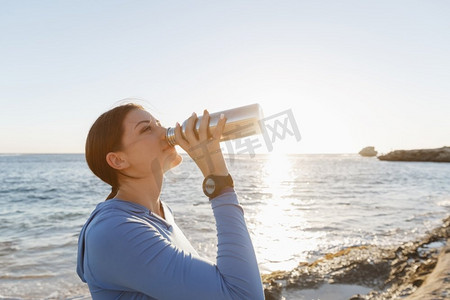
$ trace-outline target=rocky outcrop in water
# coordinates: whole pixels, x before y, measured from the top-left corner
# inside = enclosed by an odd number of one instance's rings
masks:
[[[350,300],[371,300],[392,299],[409,295],[422,285],[427,275],[431,273],[435,267],[439,251],[450,237],[450,217],[447,217],[441,227],[435,229],[422,239],[418,241],[406,243],[400,246],[388,248],[379,248],[375,246],[363,246],[348,248],[333,254],[329,254],[312,263],[302,263],[292,271],[279,271],[263,276],[265,295],[267,300],[278,300],[283,299],[283,292],[287,289],[316,289],[326,283],[336,283],[362,285],[373,289],[368,295],[354,295]],[[437,297],[436,299],[446,299]]]
[[[377,152],[373,146],[369,146],[364,148],[358,153],[362,156],[367,157],[371,157],[376,156],[378,152]]]
[[[450,162],[450,147],[441,147],[443,148],[431,149],[404,150],[396,150],[391,152],[387,154],[378,156],[378,159],[382,160],[393,161],[414,161],[437,162]]]

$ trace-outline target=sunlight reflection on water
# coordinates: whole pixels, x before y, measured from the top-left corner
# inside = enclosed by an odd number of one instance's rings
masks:
[[[286,155],[280,154],[271,154],[263,166],[264,170],[261,180],[264,191],[271,196],[256,210],[252,226],[254,243],[256,246],[257,255],[262,263],[262,272],[270,272],[281,269],[289,270],[297,265],[299,261],[304,261],[308,258],[303,255],[317,248],[318,240],[323,234],[319,232],[301,232],[302,228],[306,228],[310,227],[307,220],[304,216],[305,211],[298,210],[294,215],[291,211],[296,208],[293,204],[301,205],[302,199],[289,197],[292,193],[293,184],[289,184],[293,177],[293,165]],[[299,239],[299,232],[302,236]]]

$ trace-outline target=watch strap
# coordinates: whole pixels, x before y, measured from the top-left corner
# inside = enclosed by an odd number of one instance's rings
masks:
[[[211,199],[216,197],[224,193],[225,193],[227,188],[231,188],[231,190],[234,186],[234,183],[232,178],[230,174],[226,176],[209,175],[204,179],[203,184],[203,190],[206,196],[207,196]]]

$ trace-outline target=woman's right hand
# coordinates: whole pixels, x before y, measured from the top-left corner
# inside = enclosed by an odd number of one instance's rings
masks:
[[[212,137],[208,137],[209,118],[209,112],[205,110],[201,121],[198,134],[195,133],[195,124],[198,118],[195,113],[187,120],[184,138],[181,132],[181,127],[179,123],[176,124],[175,131],[175,140],[180,147],[187,152],[197,165],[205,177],[209,175],[228,176],[228,170],[220,146],[220,140],[227,119],[222,114],[214,131]]]

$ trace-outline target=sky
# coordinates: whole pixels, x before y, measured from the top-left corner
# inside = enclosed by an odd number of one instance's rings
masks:
[[[100,114],[127,99],[144,104],[166,127],[185,120],[194,111],[201,114],[204,108],[214,112],[254,103],[260,103],[266,117],[289,111],[301,135],[300,141],[288,133],[274,142],[272,151],[288,153],[355,153],[365,146],[374,146],[381,154],[398,149],[433,148],[450,144],[450,1],[264,1],[114,1],[32,1],[0,0],[0,153],[83,153],[86,135],[91,125]],[[269,151],[263,144],[259,151]]]

